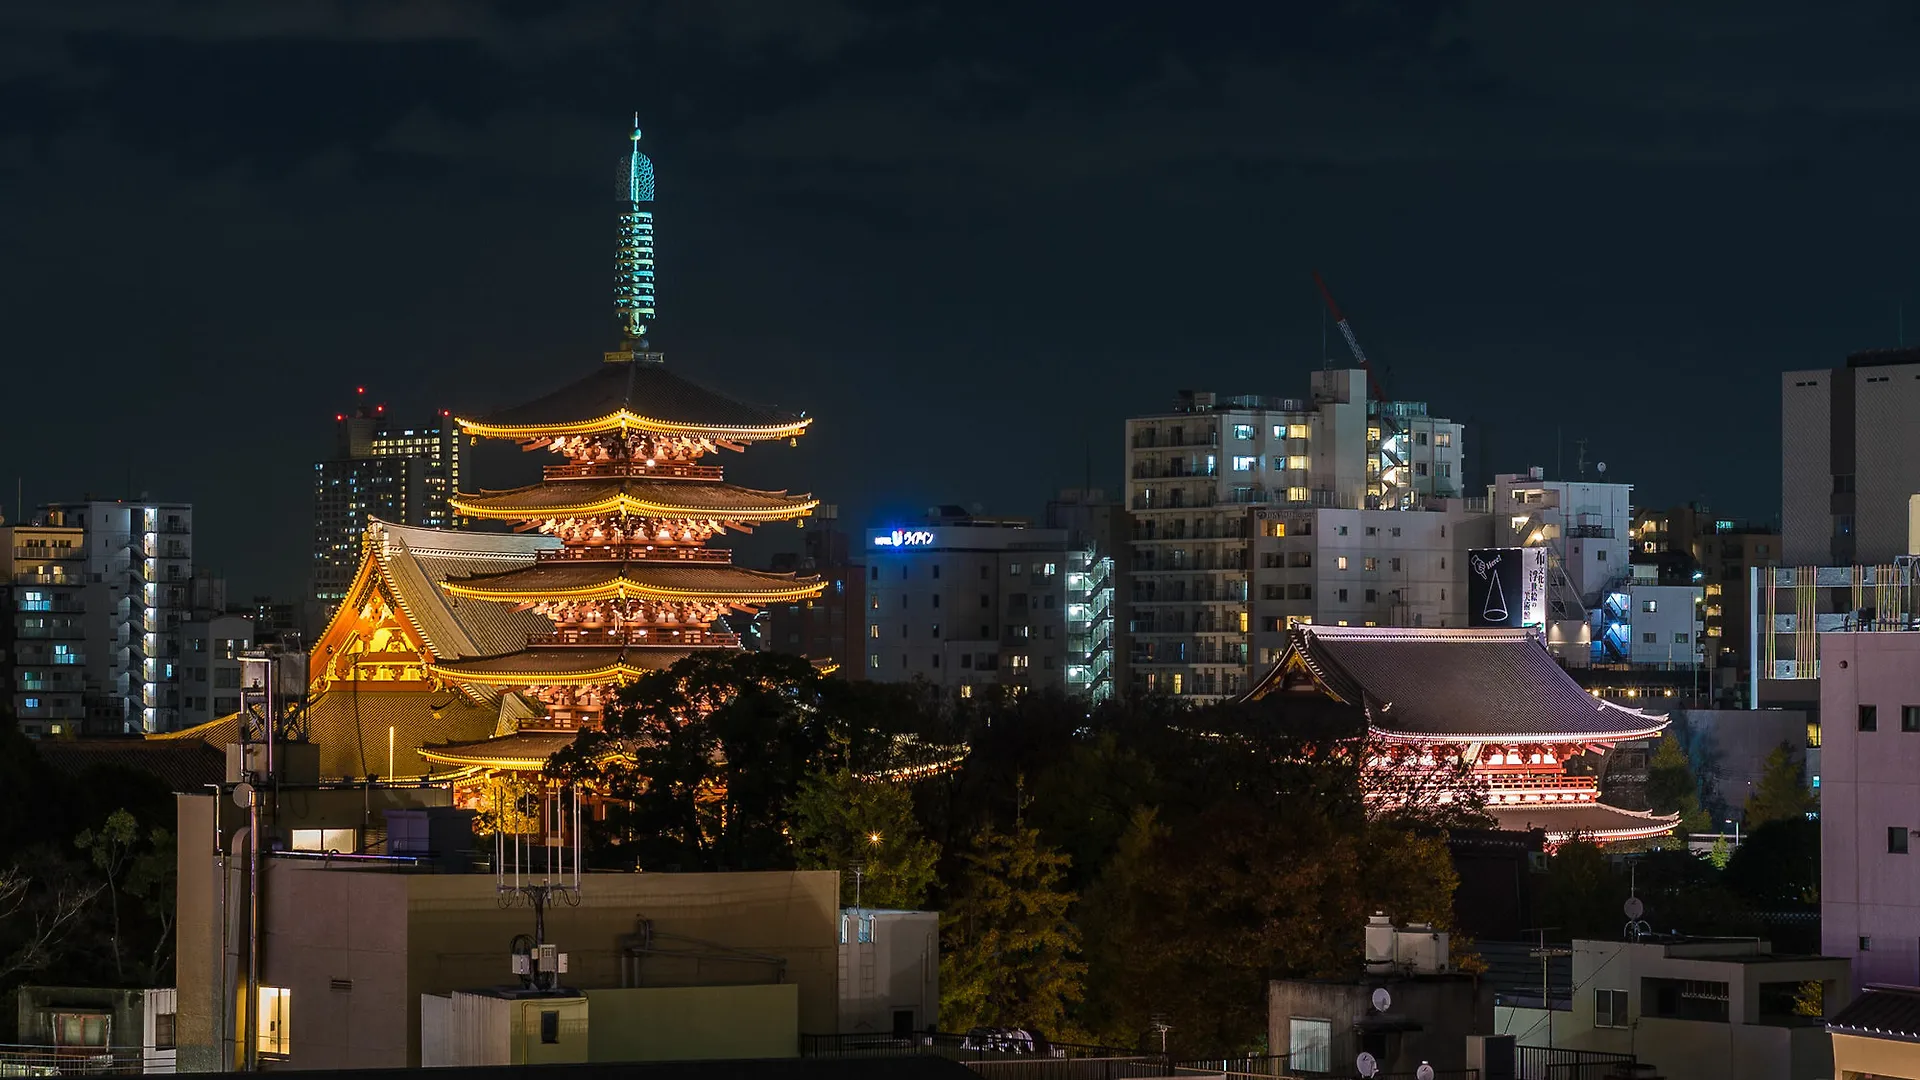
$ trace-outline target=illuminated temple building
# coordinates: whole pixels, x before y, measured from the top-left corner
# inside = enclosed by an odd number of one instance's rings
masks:
[[[1502,830],[1543,830],[1550,845],[1576,836],[1599,843],[1657,836],[1673,828],[1678,818],[1620,808],[1603,801],[1600,781],[1608,754],[1616,744],[1655,736],[1667,725],[1666,719],[1597,699],[1576,684],[1532,631],[1499,629],[1365,628],[1304,625],[1293,628],[1281,659],[1247,696],[1249,700],[1294,693],[1320,694],[1364,710],[1377,759],[1370,764],[1388,774],[1463,761],[1468,781],[1484,794],[1487,809]]]
[[[462,517],[511,532],[464,531],[369,523],[358,571],[309,657],[312,697],[295,735],[320,745],[321,775],[462,778],[537,771],[582,728],[595,725],[616,687],[701,650],[740,648],[721,618],[770,604],[808,601],[822,591],[818,578],[736,568],[726,548],[706,546],[723,532],[807,516],[817,503],[811,497],[730,485],[709,456],[767,440],[796,440],[812,422],[806,417],[739,402],[673,373],[647,340],[655,317],[653,170],[634,130],[619,229],[615,301],[624,342],[583,376],[534,400],[478,418],[455,418],[467,437],[508,439],[558,456],[539,483],[508,490],[459,493],[449,501]],[[179,734],[216,743],[237,741],[238,720],[232,718]]]

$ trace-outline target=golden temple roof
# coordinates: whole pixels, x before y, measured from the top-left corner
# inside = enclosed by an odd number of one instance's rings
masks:
[[[478,704],[454,690],[357,690],[349,683],[325,690],[310,702],[301,721],[307,741],[318,744],[320,775],[324,778],[363,777],[372,774],[390,778],[388,758],[389,730],[394,748],[391,776],[410,778],[425,776],[435,770],[416,750],[424,743],[482,739],[497,730],[499,707],[494,704]],[[181,731],[149,736],[150,740],[198,740],[221,750],[240,741],[240,716],[231,715]]]
[[[498,656],[447,661],[429,666],[433,674],[449,682],[495,686],[548,685],[595,685],[628,681],[648,672],[662,669],[692,654],[692,648],[671,645],[535,646]]]
[[[474,741],[461,741],[421,747],[419,753],[421,757],[442,767],[463,768],[479,767],[526,771],[543,770],[551,754],[570,746],[577,734],[571,731],[521,730],[510,734]]]
[[[685,600],[755,604],[804,599],[818,595],[823,585],[819,578],[751,570],[734,566],[689,562],[592,560],[545,560],[519,569],[446,580],[441,588],[456,597],[507,602],[550,600],[632,599]]]
[[[551,481],[512,489],[457,495],[449,501],[458,512],[481,518],[520,520],[535,518],[616,514],[678,518],[715,518],[751,522],[779,521],[805,514],[818,504],[808,496],[749,489],[729,484],[635,478],[631,477]]]
[[[526,404],[510,407],[477,419],[456,418],[469,434],[485,437],[535,438],[633,429],[698,435],[731,440],[785,438],[803,433],[812,420],[780,410],[741,403],[677,375],[660,362],[641,359],[605,363],[589,375]]]

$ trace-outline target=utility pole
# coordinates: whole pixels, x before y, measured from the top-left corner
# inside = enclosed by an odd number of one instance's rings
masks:
[[[1564,947],[1549,947],[1546,943],[1545,934],[1556,927],[1531,928],[1540,935],[1539,946],[1529,952],[1529,957],[1540,959],[1542,964],[1542,1004],[1546,1015],[1548,1046],[1549,1051],[1553,1048],[1553,1007],[1550,985],[1550,962],[1552,958],[1572,956],[1572,949]]]

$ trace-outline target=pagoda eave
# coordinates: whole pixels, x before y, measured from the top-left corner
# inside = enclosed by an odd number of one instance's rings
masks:
[[[571,745],[575,736],[574,732],[523,731],[473,743],[453,743],[418,748],[420,757],[436,764],[479,770],[500,770],[520,772],[536,772],[544,770],[551,755]]]
[[[1645,811],[1629,811],[1603,803],[1555,806],[1536,804],[1489,805],[1486,810],[1504,831],[1544,830],[1550,845],[1564,843],[1577,837],[1599,843],[1608,843],[1662,836],[1679,825],[1679,815],[1660,815]]]
[[[521,440],[640,431],[695,436],[725,441],[744,442],[796,437],[805,433],[813,418],[799,418],[786,423],[770,425],[734,425],[675,421],[641,415],[625,409],[593,418],[568,422],[539,422],[519,424],[489,423],[482,419],[455,418],[465,432],[471,436],[517,439]]]
[[[637,517],[688,518],[757,524],[782,521],[807,515],[818,506],[818,500],[802,497],[783,502],[771,500],[759,506],[723,505],[719,501],[701,502],[696,498],[678,502],[662,502],[621,494],[614,496],[576,502],[533,506],[529,501],[480,497],[455,497],[448,501],[455,510],[470,517],[492,520],[516,520],[625,515]],[[699,495],[697,487],[689,494]]]
[[[695,649],[665,645],[625,647],[539,646],[504,656],[429,665],[428,673],[447,682],[499,687],[599,685],[630,682],[645,674],[664,669],[694,653]]]
[[[442,588],[452,596],[520,604],[576,600],[645,600],[719,603],[745,607],[815,598],[825,589],[821,579],[785,578],[727,567],[662,566],[659,573],[686,576],[685,571],[701,572],[714,579],[695,585],[674,585],[668,580],[646,580],[635,564],[610,564],[604,573],[582,559],[582,565],[544,564],[490,578],[443,582]]]

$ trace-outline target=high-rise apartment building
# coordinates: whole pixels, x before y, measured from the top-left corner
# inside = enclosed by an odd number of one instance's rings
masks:
[[[81,733],[86,718],[85,533],[78,527],[14,524],[0,527],[0,565],[5,567],[0,593],[6,597],[4,625],[0,625],[0,655],[8,712],[22,733],[34,738]]]
[[[192,613],[192,509],[190,504],[92,500],[46,505],[40,513],[45,524],[80,529],[84,532],[83,599],[87,646],[84,667],[88,684],[113,700],[122,730],[157,734],[179,727],[178,665],[181,653],[181,625]]]
[[[1296,399],[1183,392],[1172,411],[1127,421],[1127,505],[1132,520],[1126,658],[1134,687],[1188,696],[1219,697],[1243,693],[1293,621],[1323,621],[1354,625],[1464,625],[1463,551],[1485,532],[1484,508],[1461,496],[1462,426],[1428,414],[1425,403],[1381,401],[1364,370],[1313,372],[1310,398]]]
[[[1782,377],[1782,522],[1783,564],[1791,566],[1882,565],[1910,552],[1908,499],[1920,491],[1920,456],[1910,451],[1920,438],[1920,347],[1866,351],[1848,356],[1844,367],[1786,372]]]
[[[1630,625],[1621,619],[1602,616],[1610,593],[1631,580],[1631,484],[1545,478],[1544,470],[1536,467],[1526,473],[1497,475],[1489,497],[1495,548],[1545,548],[1547,552],[1546,631],[1549,650],[1568,667],[1585,668],[1594,663],[1628,663]]]
[[[840,530],[836,505],[817,506],[811,524],[801,530],[802,552],[775,555],[769,570],[822,579],[823,589],[819,596],[770,606],[762,611],[766,621],[762,645],[767,650],[798,655],[833,669],[844,678],[862,679],[865,671],[865,566],[856,558],[861,536]]]
[[[889,682],[922,681],[965,697],[988,685],[1028,689],[1068,688],[1068,574],[1071,553],[1066,530],[1030,528],[1025,521],[975,518],[955,506],[931,514],[926,523],[866,533],[866,679]]]
[[[361,539],[370,516],[398,524],[445,528],[456,522],[449,498],[459,490],[464,449],[457,426],[446,411],[412,426],[388,420],[383,406],[358,405],[352,412],[336,414],[336,456],[314,465],[314,531],[312,597],[328,607],[340,600],[358,565]]]

